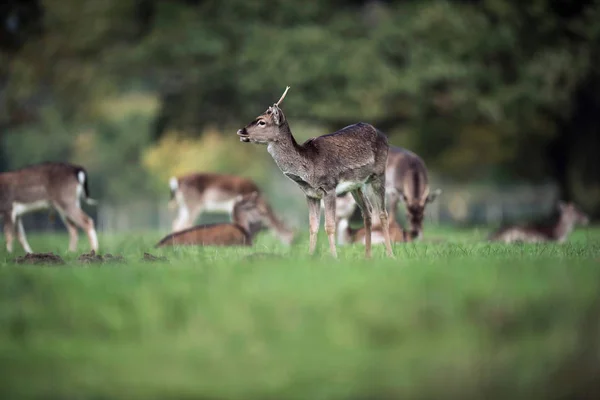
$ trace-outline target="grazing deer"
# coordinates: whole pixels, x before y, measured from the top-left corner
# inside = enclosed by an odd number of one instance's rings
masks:
[[[416,154],[403,148],[391,146],[388,154],[386,180],[386,187],[389,193],[389,204],[391,212],[391,218],[395,219],[399,200],[404,202],[410,234],[413,240],[422,238],[424,213],[427,204],[431,203],[442,193],[440,188],[430,191],[428,179],[428,172],[425,162]]]
[[[587,225],[589,221],[588,217],[572,203],[559,202],[558,206],[559,212],[558,218],[553,223],[535,223],[527,225],[515,225],[503,227],[494,232],[490,235],[489,240],[507,243],[521,242],[532,243],[555,241],[553,242],[563,243],[571,232],[576,224]]]
[[[334,133],[310,139],[299,145],[293,136],[286,118],[279,106],[290,88],[288,86],[279,101],[272,106],[245,127],[237,131],[240,141],[267,145],[267,149],[282,172],[302,189],[306,196],[308,205],[310,233],[309,254],[314,254],[320,222],[320,200],[324,199],[325,213],[325,230],[328,236],[331,254],[337,258],[335,239],[336,221],[336,194],[351,192],[362,212],[366,230],[365,251],[366,258],[371,256],[371,216],[373,207],[380,219],[385,239],[387,255],[393,257],[388,228],[388,216],[385,207],[385,169],[388,150],[388,142],[385,136],[371,125],[362,122],[348,126]]]
[[[232,213],[233,223],[223,223],[209,224],[197,226],[169,234],[158,243],[155,247],[162,247],[178,245],[219,246],[251,246],[256,235],[260,230],[260,225],[265,223],[270,217],[270,209],[258,192],[251,192],[253,193],[237,196],[234,202]]]
[[[18,170],[0,173],[0,215],[3,217],[7,251],[12,253],[15,227],[17,228],[17,236],[25,252],[32,253],[32,249],[27,241],[22,222],[22,215],[37,210],[53,208],[58,212],[66,226],[70,237],[69,246],[69,251],[76,251],[78,236],[77,227],[81,228],[87,233],[92,251],[98,251],[98,241],[92,218],[82,211],[80,204],[81,197],[87,204],[96,204],[95,200],[89,198],[87,173],[83,167],[67,163],[47,162],[26,167]]]
[[[179,209],[177,218],[173,222],[173,232],[190,228],[201,213],[205,211],[212,212],[224,212],[231,213],[237,196],[258,192],[260,205],[266,208],[267,216],[264,224],[274,230],[281,241],[286,244],[291,244],[294,238],[294,232],[290,229],[277,217],[254,181],[248,178],[224,174],[210,173],[195,173],[171,178],[169,182],[171,191],[171,203],[176,202]]]
[[[427,169],[423,160],[415,153],[399,147],[390,146],[388,154],[386,169],[386,196],[390,221],[396,221],[396,214],[399,202],[404,201],[411,240],[421,239],[423,230],[423,222],[426,205],[434,201],[441,192],[440,188],[430,192]],[[345,197],[339,197],[336,204],[338,211],[345,215],[341,219],[350,218],[354,210],[356,204],[349,195]],[[373,227],[377,226],[377,222],[373,220]],[[344,224],[348,224],[348,220]]]

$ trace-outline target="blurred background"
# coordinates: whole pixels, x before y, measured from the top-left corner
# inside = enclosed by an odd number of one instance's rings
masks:
[[[306,207],[302,193],[280,173],[264,147],[240,143],[235,133],[278,99],[286,85],[292,86],[283,106],[297,140],[328,133],[360,120],[374,124],[389,136],[390,143],[416,151],[427,162],[433,187],[441,187],[444,193],[428,208],[429,223],[487,224],[551,213],[557,199],[572,200],[593,217],[600,217],[600,98],[600,1],[538,0],[389,1],[377,0],[278,0],[264,1],[242,0],[5,0],[0,7],[0,171],[4,171],[47,160],[72,161],[88,168],[92,196],[102,202],[97,208],[88,208],[101,230],[169,229],[173,214],[167,209],[169,176],[196,171],[218,171],[252,177],[267,193],[277,211],[292,225],[306,226]],[[30,228],[51,229],[63,226],[42,214],[25,220]]]

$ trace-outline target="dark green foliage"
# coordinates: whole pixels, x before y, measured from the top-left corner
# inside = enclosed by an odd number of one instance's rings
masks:
[[[396,144],[410,143],[411,148],[423,155],[433,170],[442,171],[447,178],[473,181],[503,178],[536,181],[552,178],[560,184],[563,198],[573,198],[590,211],[599,212],[598,164],[595,160],[600,107],[595,99],[600,80],[595,68],[599,59],[600,11],[599,1],[570,2],[549,0],[411,1],[245,1],[68,0],[57,2],[40,2],[43,29],[38,35],[27,34],[23,45],[1,56],[0,80],[7,112],[0,112],[0,125],[10,128],[29,121],[44,129],[47,125],[37,105],[51,105],[68,124],[97,122],[96,101],[110,96],[139,90],[157,94],[162,102],[150,128],[154,140],[171,128],[195,134],[207,125],[243,124],[277,99],[286,84],[293,88],[284,105],[289,118],[310,121],[331,131],[361,119],[373,123],[388,133]]]

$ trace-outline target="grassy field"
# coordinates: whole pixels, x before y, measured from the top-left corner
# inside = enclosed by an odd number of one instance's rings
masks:
[[[320,253],[313,258],[307,257],[307,237],[288,249],[266,233],[253,249],[181,248],[159,251],[152,248],[162,234],[150,233],[100,237],[101,251],[124,255],[127,263],[81,264],[75,255],[66,253],[67,235],[29,235],[34,250],[58,252],[68,263],[62,266],[15,265],[6,251],[0,249],[0,399],[356,399],[569,399],[600,398],[600,228],[577,230],[564,245],[505,245],[484,243],[484,230],[427,229],[424,243],[395,246],[396,260],[385,259],[383,248],[376,248],[373,259],[365,262],[361,246],[339,248],[339,260],[329,258],[325,236],[319,237]],[[142,262],[143,251],[168,257],[168,261]],[[277,254],[260,260],[246,257],[256,252]],[[80,241],[80,250],[87,251],[85,239]]]

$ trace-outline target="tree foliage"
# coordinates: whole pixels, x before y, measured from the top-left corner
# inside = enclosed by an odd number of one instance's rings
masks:
[[[23,124],[52,127],[43,111],[50,107],[68,125],[99,123],[103,115],[98,106],[108,97],[143,91],[158,96],[161,102],[151,123],[149,140],[159,140],[164,133],[174,130],[197,136],[209,125],[222,129],[247,122],[276,99],[287,84],[293,88],[283,106],[289,118],[321,125],[325,133],[361,119],[373,123],[390,135],[392,143],[407,143],[424,157],[430,167],[449,179],[557,180],[565,198],[573,197],[599,212],[600,172],[594,157],[598,147],[596,114],[600,111],[594,93],[600,82],[596,66],[599,58],[600,5],[598,0],[572,2],[557,0],[368,1],[227,1],[89,0],[33,1],[4,5],[1,36],[0,95],[5,107],[0,113],[0,126],[11,129]]]

